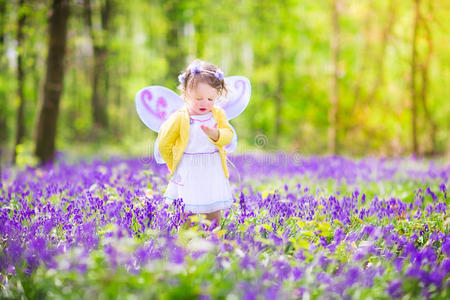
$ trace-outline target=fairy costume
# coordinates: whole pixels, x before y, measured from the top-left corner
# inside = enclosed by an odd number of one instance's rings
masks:
[[[170,180],[164,195],[165,202],[169,203],[180,197],[185,205],[185,211],[195,213],[206,213],[228,208],[232,205],[232,195],[230,185],[228,180],[229,176],[226,160],[226,154],[235,151],[237,144],[237,133],[228,121],[241,113],[248,104],[251,92],[250,82],[247,78],[240,76],[232,76],[224,79],[229,91],[228,97],[217,100],[218,107],[214,107],[210,113],[203,115],[189,115],[181,97],[169,89],[161,86],[149,86],[139,91],[136,95],[136,108],[139,116],[145,125],[158,133],[158,138],[155,142],[154,149],[154,157],[158,163],[166,163],[170,172]],[[220,134],[217,141],[213,140],[202,131],[199,125],[205,125],[212,128],[217,123]]]
[[[214,108],[212,112],[200,115],[189,115],[185,108],[178,112],[180,124],[177,129],[183,126],[183,121],[186,115],[189,119],[188,141],[186,146],[179,142],[180,148],[185,147],[181,158],[178,163],[172,165],[173,175],[170,180],[164,196],[165,201],[169,204],[175,199],[181,198],[185,206],[185,211],[193,213],[207,213],[231,207],[233,200],[230,184],[227,177],[229,177],[224,148],[222,147],[231,142],[233,132],[224,115],[220,108]],[[177,120],[174,119],[167,122],[172,124],[163,124],[158,136],[159,148],[162,157],[165,158],[173,154],[165,152],[164,145],[169,140],[169,144],[173,145],[174,141],[171,142],[170,132],[165,128],[169,126],[176,127]],[[200,126],[203,125],[213,128],[217,123],[220,133],[219,140],[214,141],[205,134]],[[170,162],[170,157],[166,160]]]

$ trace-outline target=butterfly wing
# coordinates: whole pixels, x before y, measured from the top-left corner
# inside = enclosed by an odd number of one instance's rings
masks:
[[[222,97],[218,100],[217,105],[218,106],[225,110],[228,119],[230,120],[236,117],[242,113],[245,109],[249,102],[251,94],[251,85],[249,79],[243,76],[231,76],[225,78],[225,83],[228,90],[228,93],[226,97]]]
[[[154,157],[156,162],[159,164],[165,164],[165,162],[161,155],[160,154],[158,147],[158,141],[159,140],[155,139],[153,150]]]
[[[230,123],[230,126],[233,132],[233,136],[232,140],[228,145],[224,146],[224,148],[228,154],[229,153],[234,152],[237,146],[237,134],[233,126]]]
[[[171,90],[161,86],[148,86],[138,91],[135,98],[136,108],[138,114],[142,122],[153,131],[158,132],[161,125],[171,114],[181,108],[184,104],[184,103],[180,96]],[[155,139],[153,150],[155,160],[159,164],[164,164],[165,162],[159,152],[157,139]]]
[[[228,90],[228,93],[226,97],[221,97],[218,102],[217,105],[222,108],[225,112],[228,120],[235,118],[243,112],[247,106],[249,102],[251,94],[251,85],[249,79],[243,76],[231,76],[225,78],[226,86]],[[231,143],[225,146],[225,150],[229,153],[234,152],[237,147],[237,134],[233,126],[230,125],[234,133]]]
[[[171,114],[181,108],[185,104],[180,96],[171,90],[161,86],[150,86],[137,91],[135,99],[137,112],[142,122],[153,131],[158,132],[161,125]],[[219,99],[217,105],[224,109],[229,120],[234,118],[244,111],[249,102],[251,94],[251,87],[250,82],[246,77],[240,76],[232,76],[224,78],[229,92],[226,98]],[[237,144],[237,134],[233,126],[230,125],[234,133],[231,143],[225,146],[226,151],[230,153],[235,151]],[[154,157],[157,163],[161,164],[165,163],[158,150],[157,138],[154,143]]]
[[[138,114],[142,122],[153,131],[158,132],[161,125],[171,114],[182,107],[184,103],[180,96],[173,91],[165,87],[159,86],[148,86],[138,91],[135,98],[136,108]]]

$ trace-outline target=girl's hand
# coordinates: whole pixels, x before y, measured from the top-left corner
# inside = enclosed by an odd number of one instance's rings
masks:
[[[217,141],[219,138],[219,130],[217,128],[217,124],[215,124],[214,128],[208,127],[204,125],[201,125],[201,129],[210,137],[215,141]]]

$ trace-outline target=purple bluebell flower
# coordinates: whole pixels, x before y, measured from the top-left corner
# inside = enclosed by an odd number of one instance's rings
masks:
[[[247,255],[246,254],[242,260],[241,259],[240,266],[241,268],[246,270],[250,268],[250,267],[254,269],[256,267],[256,263],[252,258],[251,256]]]
[[[439,289],[441,288],[443,279],[445,276],[445,274],[444,274],[438,270],[433,270],[428,274],[428,278],[431,284],[433,284]],[[446,273],[447,275],[449,274],[447,273]]]
[[[183,72],[183,73],[178,76],[178,79],[180,83],[184,83],[186,77],[186,73]]]
[[[217,69],[215,73],[216,77],[220,80],[222,81],[224,79],[224,75],[222,71],[219,69]]]
[[[297,281],[298,280],[303,276],[304,272],[301,268],[297,267],[294,267],[293,269],[293,273],[294,281]]]
[[[173,248],[171,252],[171,261],[176,264],[183,264],[186,252],[186,251],[184,248],[176,246],[173,246]]]
[[[200,73],[202,71],[202,67],[198,64],[194,65],[191,69],[191,73],[194,74]]]
[[[323,272],[319,272],[316,277],[317,281],[320,282],[326,283],[329,284],[332,282],[332,279],[327,273]]]
[[[279,288],[280,290],[280,286],[276,285],[272,285],[267,288],[264,293],[265,299],[277,299]]]
[[[403,264],[404,260],[401,258],[395,258],[394,261],[394,266],[397,271],[397,272],[401,273],[403,269]]]
[[[429,194],[432,198],[434,203],[437,199],[437,198],[436,194],[431,191],[430,187],[427,187],[426,191],[428,195]]]
[[[398,279],[394,280],[392,280],[389,284],[387,291],[390,296],[394,298],[399,298],[403,295],[402,284],[402,280]]]
[[[446,273],[447,274],[449,274],[450,272],[450,258],[446,258],[442,261],[441,265],[442,271]]]
[[[358,281],[358,277],[361,275],[358,267],[353,267],[349,269],[346,274],[346,279],[345,281],[347,286],[351,286],[357,282]]]
[[[441,183],[439,187],[440,191],[444,194],[445,199],[447,199],[446,187],[445,183]]]
[[[446,254],[447,258],[448,257],[450,256],[450,235],[447,235],[445,239],[442,243],[442,252]]]
[[[366,200],[366,196],[363,192],[361,199],[361,204],[364,204]]]

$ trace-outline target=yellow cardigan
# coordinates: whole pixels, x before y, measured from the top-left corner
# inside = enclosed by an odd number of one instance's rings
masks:
[[[161,126],[158,133],[158,149],[162,157],[166,163],[172,176],[187,146],[189,139],[190,115],[185,105],[183,108],[173,113]],[[231,142],[233,136],[233,132],[229,124],[224,109],[217,107],[212,107],[212,113],[214,118],[217,123],[219,131],[219,138],[216,142],[208,136],[209,140],[218,147],[219,152],[221,159],[223,168],[226,178],[229,178],[229,174],[226,162],[226,152],[224,147]]]

